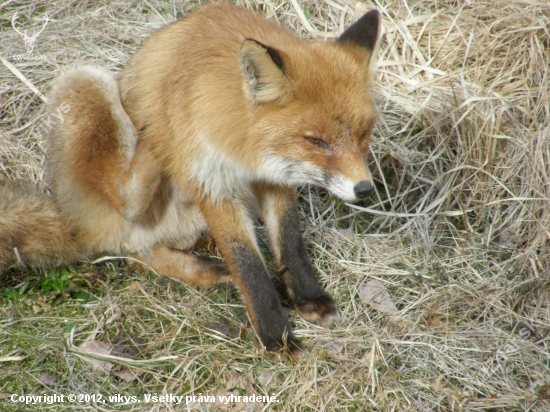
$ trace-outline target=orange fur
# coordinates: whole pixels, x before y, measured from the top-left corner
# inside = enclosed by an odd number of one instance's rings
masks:
[[[1,186],[0,191],[0,273],[17,264],[34,267],[54,266],[66,262],[84,258],[83,247],[76,235],[73,225],[63,217],[58,208],[46,194],[37,194],[37,189],[29,187]]]
[[[308,183],[320,185],[348,202],[363,198],[373,189],[366,161],[370,137],[376,114],[371,91],[370,66],[378,36],[379,22],[378,12],[367,13],[335,42],[311,42],[295,37],[276,23],[226,2],[208,5],[152,35],[123,70],[118,81],[105,69],[83,66],[60,77],[50,95],[50,113],[63,109],[64,117],[52,124],[46,143],[48,160],[46,172],[54,200],[38,200],[34,215],[26,215],[12,195],[0,207],[8,210],[0,218],[0,270],[17,263],[37,266],[70,261],[102,252],[116,253],[138,258],[161,274],[178,278],[192,285],[205,287],[229,280],[229,272],[244,297],[252,323],[266,349],[275,351],[286,345],[291,352],[302,347],[291,331],[256,243],[253,224],[256,217],[263,214],[278,262],[288,270],[282,277],[295,307],[305,318],[329,327],[339,317],[335,303],[318,283],[300,234],[294,186]],[[183,253],[210,231],[229,267]],[[39,226],[60,239],[48,248],[45,231],[31,240],[28,226]],[[27,232],[17,229],[13,216],[19,216]],[[28,235],[8,235],[10,230]]]
[[[141,138],[149,140],[163,168],[189,192],[198,197],[201,191],[218,198],[230,197],[230,190],[215,190],[206,186],[194,169],[205,169],[209,166],[198,161],[209,151],[221,153],[242,169],[242,173],[252,180],[258,175],[268,180],[274,174],[265,159],[271,155],[308,163],[329,174],[338,174],[348,177],[354,184],[371,178],[364,161],[368,153],[368,141],[376,114],[371,93],[370,52],[347,44],[311,42],[297,38],[275,23],[224,2],[202,7],[192,15],[166,27],[147,40],[122,73],[120,81],[121,95],[125,109],[138,130],[145,129]],[[280,96],[274,100],[255,105],[243,81],[243,70],[239,62],[246,38],[279,50],[284,64],[284,75],[281,79],[264,67],[265,77],[280,89]],[[331,147],[328,151],[320,150],[305,139],[306,134],[321,138]],[[221,176],[222,184],[237,188],[239,177]],[[278,69],[271,62],[272,72]]]

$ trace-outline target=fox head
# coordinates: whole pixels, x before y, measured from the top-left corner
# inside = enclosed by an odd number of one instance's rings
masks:
[[[371,68],[379,38],[380,24],[379,12],[372,9],[342,34],[336,41],[329,43],[298,41],[294,44],[283,44],[273,47],[251,39],[244,40],[240,53],[240,61],[243,74],[245,92],[254,107],[255,133],[262,137],[258,142],[259,157],[258,172],[261,177],[274,183],[286,185],[313,184],[323,187],[346,202],[365,198],[372,192],[373,186],[371,176],[366,164],[371,133],[375,122],[376,114],[373,98],[370,91],[372,82]]]

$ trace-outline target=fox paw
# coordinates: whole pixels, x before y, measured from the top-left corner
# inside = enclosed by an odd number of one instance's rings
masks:
[[[198,274],[198,278],[200,278],[202,288],[207,288],[212,286],[216,284],[225,283],[229,283],[231,280],[231,275],[229,270],[226,264],[217,261],[211,258],[202,256],[196,256],[197,260],[202,266],[202,267]]]
[[[326,328],[331,328],[335,326],[339,323],[339,316],[336,304],[330,295],[325,293],[315,298],[305,298],[294,301],[295,308],[304,319],[310,322]]]
[[[264,344],[265,348],[268,352],[274,352],[284,356],[290,356],[297,359],[302,355],[304,349],[302,343],[295,337],[291,335],[283,339],[277,339],[271,338],[267,339]]]

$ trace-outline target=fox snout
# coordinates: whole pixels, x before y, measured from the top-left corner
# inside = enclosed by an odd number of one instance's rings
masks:
[[[371,182],[372,181],[365,180],[361,181],[354,186],[354,192],[355,196],[359,199],[364,199],[370,195],[373,191],[373,186]]]
[[[347,202],[353,202],[367,198],[374,190],[371,174],[361,155],[339,159],[337,167],[325,175],[325,188],[333,195]]]
[[[328,178],[325,187],[331,194],[347,202],[353,202],[367,198],[373,191],[373,185],[369,175],[367,179],[361,180],[357,183],[346,177],[337,175]]]

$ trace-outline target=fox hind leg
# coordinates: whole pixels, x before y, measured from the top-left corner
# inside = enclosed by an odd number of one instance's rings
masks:
[[[220,283],[228,283],[231,279],[230,274],[226,265],[214,259],[186,253],[182,251],[174,249],[164,245],[158,245],[146,252],[129,255],[132,257],[154,269],[158,274],[179,279],[192,286],[207,288]]]
[[[146,211],[160,183],[161,171],[148,143],[138,139],[138,135],[120,100],[118,85],[114,75],[101,67],[83,66],[61,76],[51,94],[50,109],[53,128],[48,135],[47,144],[50,173],[50,185],[56,194],[65,188],[76,184],[88,193],[97,193],[109,202],[126,220],[135,221],[141,218]],[[61,113],[60,108],[64,108],[65,114]]]

